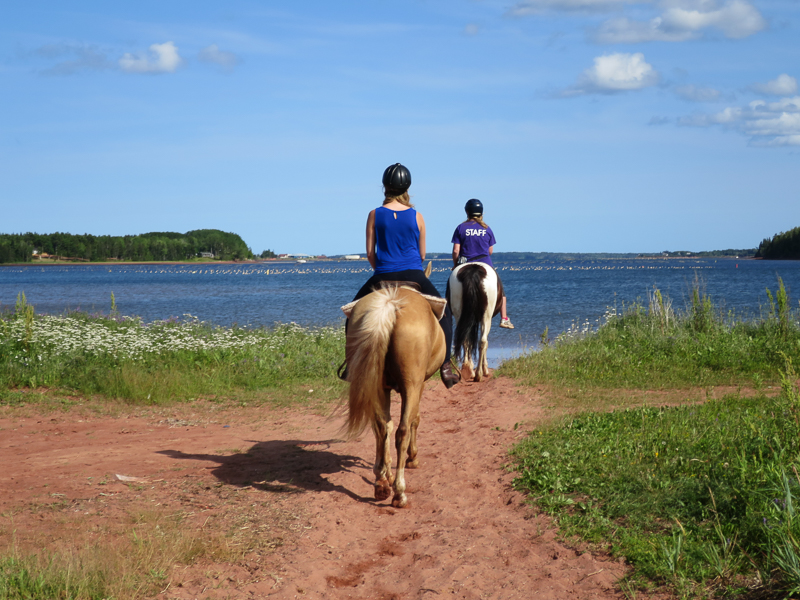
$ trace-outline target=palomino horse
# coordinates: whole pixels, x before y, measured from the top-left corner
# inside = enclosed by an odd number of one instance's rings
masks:
[[[462,377],[467,380],[474,372],[474,381],[478,382],[489,374],[487,357],[488,337],[491,327],[491,319],[500,311],[503,295],[502,283],[493,268],[481,262],[459,264],[451,273],[448,286],[448,299],[456,324],[455,338],[454,343],[456,359],[462,361]],[[477,354],[477,369],[473,369],[473,358]]]
[[[344,428],[350,439],[358,435],[370,424],[376,437],[376,451],[374,495],[377,501],[385,500],[393,493],[392,505],[400,509],[408,504],[404,469],[418,467],[416,435],[420,419],[419,407],[425,381],[438,371],[445,358],[445,337],[438,321],[444,311],[446,303],[444,299],[425,296],[414,290],[398,284],[384,287],[343,308],[349,319],[346,347],[349,389],[349,416]],[[392,388],[402,397],[401,414],[395,441],[397,460],[396,476],[392,475],[390,440],[393,428],[390,397]]]

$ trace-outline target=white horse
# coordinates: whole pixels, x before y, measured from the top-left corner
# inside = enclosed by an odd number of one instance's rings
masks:
[[[457,266],[450,275],[448,299],[456,324],[454,345],[456,359],[462,362],[462,378],[469,379],[474,373],[474,381],[478,382],[489,373],[487,356],[489,332],[491,328],[491,320],[500,310],[503,297],[503,288],[499,277],[493,268],[481,262],[472,262]],[[477,357],[477,368],[473,369],[473,357]]]

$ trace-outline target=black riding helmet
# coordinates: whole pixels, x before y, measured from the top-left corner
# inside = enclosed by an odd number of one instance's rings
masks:
[[[468,218],[477,216],[479,217],[483,215],[483,205],[481,201],[477,199],[471,199],[467,201],[465,207],[465,211]]]
[[[411,176],[409,170],[399,162],[386,168],[383,175],[382,183],[386,191],[394,195],[398,195],[402,194],[408,190],[411,184]]]

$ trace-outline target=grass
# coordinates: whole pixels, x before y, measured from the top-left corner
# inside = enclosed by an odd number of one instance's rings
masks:
[[[637,303],[627,307],[619,314],[610,309],[598,330],[575,327],[536,352],[503,363],[500,373],[514,378],[524,385],[550,384],[563,389],[578,390],[590,403],[593,395],[602,394],[602,390],[632,389],[637,390],[672,389],[726,385],[747,385],[760,389],[765,383],[777,381],[776,374],[784,363],[784,353],[796,362],[800,361],[800,331],[797,314],[792,311],[781,280],[775,297],[767,290],[772,303],[765,318],[754,320],[742,320],[732,313],[723,314],[715,309],[710,298],[695,285],[691,306],[683,313],[674,311],[670,302],[656,289],[651,293],[647,306]]]
[[[800,393],[794,366],[800,353],[800,328],[781,281],[768,314],[762,321],[742,322],[717,312],[710,300],[695,288],[693,305],[683,313],[673,313],[668,300],[654,292],[647,307],[629,306],[622,315],[611,315],[599,329],[561,338],[541,352],[509,362],[500,370],[525,382],[545,382],[557,391],[566,386],[583,390],[578,400],[584,412],[568,415],[534,431],[512,451],[518,473],[515,485],[529,494],[532,502],[555,517],[562,533],[624,557],[634,568],[626,589],[663,586],[682,597],[713,597],[755,590],[787,597],[800,593],[800,479]],[[700,385],[736,385],[748,381],[762,389],[764,382],[780,382],[780,395],[744,397],[736,392],[715,400],[674,407],[642,406],[609,412],[597,410],[596,399],[619,389],[684,389]]]
[[[207,562],[238,562],[250,553],[267,554],[282,542],[257,524],[264,520],[264,512],[245,520],[239,518],[220,529],[216,522],[213,527],[194,527],[187,523],[183,512],[171,513],[147,510],[132,513],[123,532],[103,531],[99,541],[81,544],[75,542],[60,550],[24,551],[13,547],[0,558],[0,600],[35,599],[49,600],[53,599],[86,600],[112,598],[119,600],[155,597],[174,580],[180,581],[181,573],[177,568],[197,563],[201,559]],[[240,511],[239,517],[247,511]]]
[[[344,333],[342,328],[303,328],[295,324],[256,329],[214,327],[186,314],[183,320],[171,320],[144,324],[138,318],[121,317],[114,311],[108,316],[71,313],[59,316],[37,315],[21,293],[14,311],[0,316],[0,391],[0,403],[21,401],[23,395],[12,393],[23,388],[57,388],[88,396],[96,395],[124,400],[132,404],[153,404],[217,396],[234,397],[245,403],[263,401],[267,391],[271,400],[295,400],[307,396],[308,389],[317,389],[317,397],[338,398],[343,387],[335,381],[334,372],[344,355]]]

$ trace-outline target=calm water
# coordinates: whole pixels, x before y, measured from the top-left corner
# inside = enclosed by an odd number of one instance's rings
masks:
[[[60,313],[68,309],[108,313],[112,291],[121,314],[137,315],[148,321],[190,314],[219,325],[270,325],[276,322],[294,322],[304,325],[340,324],[344,321],[339,307],[349,301],[372,272],[366,261],[294,263],[199,265],[134,265],[0,266],[0,307],[12,307],[19,292],[24,292],[39,313]],[[765,288],[776,290],[778,274],[783,278],[796,310],[800,293],[800,261],[763,261],[724,259],[655,259],[552,262],[503,262],[500,258],[495,262],[509,298],[509,314],[517,329],[510,331],[494,326],[489,337],[495,358],[516,348],[534,346],[546,326],[552,336],[568,328],[573,321],[597,321],[610,305],[620,307],[638,299],[646,303],[647,293],[655,286],[672,299],[674,308],[683,308],[688,301],[691,284],[697,276],[716,305],[746,316],[758,316],[768,303]],[[431,279],[443,294],[450,271],[450,261],[437,260]]]

